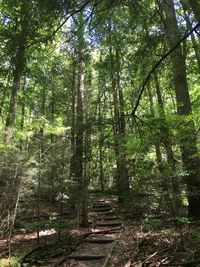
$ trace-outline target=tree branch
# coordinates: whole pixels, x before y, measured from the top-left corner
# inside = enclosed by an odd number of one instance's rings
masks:
[[[141,87],[140,93],[138,97],[137,101],[133,110],[129,115],[130,116],[136,115],[135,114],[135,113],[138,107],[143,94],[146,86],[151,77],[151,76],[154,72],[167,57],[183,42],[187,37],[191,35],[192,32],[196,31],[197,28],[200,27],[200,22],[199,22],[186,34],[181,38],[179,42],[164,55],[163,55],[159,61],[157,61],[155,65],[154,65],[144,81]]]
[[[52,38],[66,23],[72,16],[84,10],[84,8],[92,1],[90,0],[89,0],[85,2],[80,8],[73,11],[68,15],[67,16],[61,24],[49,35],[45,37],[28,44],[26,47],[27,48],[31,47],[31,46],[42,42],[46,42]]]

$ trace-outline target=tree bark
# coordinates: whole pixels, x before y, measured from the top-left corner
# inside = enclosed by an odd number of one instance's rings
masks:
[[[166,152],[167,157],[167,161],[170,169],[172,186],[173,198],[175,203],[175,207],[174,209],[176,213],[177,215],[181,206],[181,194],[180,187],[178,182],[178,178],[176,175],[176,162],[172,146],[172,142],[169,128],[167,122],[165,113],[164,109],[164,105],[162,97],[160,85],[157,73],[155,70],[154,74],[154,78],[156,93],[159,107],[160,119],[161,123],[160,128],[162,139],[163,144]]]
[[[158,169],[161,177],[162,193],[163,193],[164,199],[166,203],[172,211],[173,214],[175,214],[175,211],[169,191],[169,182],[164,172],[164,164],[161,150],[161,146],[159,141],[156,141],[154,144],[155,148],[157,165],[158,165]],[[149,88],[148,86],[149,103],[150,105],[150,111],[153,118],[155,118],[155,113],[153,99],[153,98],[150,86]]]
[[[83,100],[84,80],[84,68],[83,55],[83,51],[82,48],[79,52],[79,80],[77,92],[77,98],[76,117],[76,138],[75,142],[76,146],[75,153],[75,166],[76,164],[74,171],[76,179],[80,185],[81,183],[82,185],[83,171]]]
[[[197,62],[197,64],[200,72],[200,47],[197,42],[196,39],[195,35],[192,31],[191,36],[191,38],[192,44],[196,58]],[[185,18],[188,31],[192,29],[192,23],[190,21],[190,13],[191,13],[187,3],[185,0],[181,0],[182,6],[183,6],[184,14]]]
[[[24,69],[26,61],[25,52],[25,46],[26,48],[29,27],[28,20],[28,8],[24,6],[21,10],[21,14],[20,23],[21,29],[20,38],[18,37],[17,49],[16,50],[16,55],[13,61],[14,66],[13,75],[13,79],[11,95],[10,99],[9,108],[6,120],[6,141],[9,141],[12,137],[12,131],[15,125],[16,116],[17,110],[18,95],[20,88],[21,79]]]
[[[114,130],[115,146],[115,150],[117,166],[117,175],[116,179],[117,185],[117,190],[120,202],[124,202],[125,197],[129,191],[129,181],[127,164],[126,155],[124,151],[123,145],[125,132],[124,109],[123,98],[123,94],[120,83],[120,60],[118,52],[118,48],[115,49],[115,55],[114,57],[113,48],[110,43],[110,53],[111,75],[111,84],[113,97],[114,111]]]
[[[77,65],[75,51],[73,57],[73,63],[72,61],[73,67],[72,65],[73,71],[72,84],[71,101],[71,152],[70,169],[70,175],[73,176],[75,167],[74,164],[74,159],[76,146],[75,139],[75,132],[76,114],[76,89],[77,91],[76,81],[77,77],[76,72]]]
[[[177,106],[177,112],[180,117],[181,123],[181,128],[179,129],[180,141],[180,145],[182,156],[183,164],[187,173],[186,181],[188,190],[188,203],[189,201],[188,213],[190,218],[199,219],[200,217],[200,190],[199,163],[199,159],[197,155],[197,144],[196,146],[197,138],[194,123],[189,117],[192,112],[190,99],[186,75],[186,69],[185,60],[180,44],[172,53],[172,63],[173,77],[175,89]],[[173,0],[166,0],[161,2],[160,7],[163,13],[163,19],[166,29],[169,46],[172,48],[177,43],[180,38],[180,32],[178,27],[176,18],[175,13],[174,6]]]
[[[103,161],[103,137],[102,120],[102,116],[101,99],[101,83],[102,75],[100,70],[99,69],[98,86],[98,122],[99,134],[98,138],[99,150],[99,178],[101,189],[103,192],[105,188],[104,176]],[[101,58],[100,61],[101,63]]]

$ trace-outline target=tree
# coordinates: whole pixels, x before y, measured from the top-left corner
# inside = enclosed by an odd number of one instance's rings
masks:
[[[82,212],[81,217],[81,224],[85,227],[88,223],[87,212],[87,208],[86,191],[87,187],[84,175],[83,155],[84,153],[84,113],[85,115],[84,108],[84,95],[85,73],[85,50],[84,29],[82,28],[82,24],[84,20],[84,16],[85,15],[81,14],[75,18],[74,17],[75,28],[78,28],[77,36],[77,50],[78,80],[76,96],[76,106],[75,139],[75,148],[72,160],[72,173],[76,182],[78,183],[78,192],[82,195],[80,205],[80,211]],[[72,111],[74,114],[73,106]]]
[[[10,138],[10,134],[12,135],[13,134],[8,132],[14,127],[17,109],[18,95],[20,87],[21,79],[25,66],[26,58],[26,54],[25,56],[28,38],[29,30],[29,22],[30,24],[29,18],[30,6],[23,2],[22,3],[20,7],[19,5],[19,22],[18,26],[16,30],[17,33],[14,40],[15,44],[16,53],[13,57],[12,61],[14,66],[13,75],[13,80],[11,96],[10,100],[8,113],[6,121],[6,126],[7,136],[9,140]],[[7,4],[11,7],[11,2]]]
[[[199,193],[200,189],[198,158],[197,153],[197,148],[196,144],[197,140],[195,127],[194,123],[190,117],[192,111],[187,80],[186,73],[186,67],[185,60],[182,49],[180,44],[172,53],[172,68],[174,84],[176,96],[177,108],[177,112],[181,119],[182,126],[179,130],[180,138],[180,144],[182,156],[183,163],[185,168],[187,172],[187,176],[186,180],[188,189],[188,197],[189,205],[188,209],[189,217],[197,219],[200,217],[200,213],[198,207],[200,204],[200,197]],[[161,1],[160,6],[163,13],[162,17],[166,30],[168,40],[170,48],[174,47],[180,38],[180,32],[178,27],[174,8],[174,4],[172,0],[168,0],[166,1]]]

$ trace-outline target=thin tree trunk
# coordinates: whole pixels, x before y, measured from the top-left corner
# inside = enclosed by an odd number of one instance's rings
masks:
[[[54,197],[54,187],[55,171],[55,167],[53,163],[52,161],[52,163],[50,177],[50,191],[49,196],[50,208],[50,210],[53,203]],[[51,92],[51,121],[52,125],[54,123],[55,109],[55,90],[54,85],[52,85]],[[51,147],[51,151],[52,157],[50,158],[54,159],[55,149],[54,144],[53,146],[54,140],[54,136],[51,132],[50,137]]]
[[[41,204],[41,175],[42,165],[41,167],[42,163],[42,141],[43,143],[42,136],[40,141],[39,148],[39,161],[38,159],[39,165],[38,176],[37,193],[37,217],[38,223],[40,223],[41,217],[41,210],[40,212],[41,206],[40,208]],[[37,232],[37,243],[40,244],[40,230],[38,227]]]
[[[84,69],[83,54],[83,50],[79,51],[79,81],[77,95],[77,101],[76,114],[77,112],[76,121],[76,143],[75,158],[76,166],[74,170],[75,176],[80,185],[81,183],[82,185],[83,171],[83,100],[84,80]]]
[[[10,70],[9,68],[8,74],[6,78],[7,82],[6,80],[6,86],[3,88],[3,92],[1,100],[0,109],[0,117],[2,117],[3,109],[6,97],[6,96],[8,89],[9,83],[10,85],[11,75],[12,75]]]
[[[77,77],[76,72],[76,61],[75,54],[74,52],[73,61],[73,67],[72,65],[73,71],[72,84],[71,101],[71,153],[70,168],[70,172],[71,176],[73,175],[75,167],[74,164],[75,164],[74,159],[76,146],[75,139],[75,130],[76,112],[76,89],[77,91],[76,85],[76,81]]]
[[[44,131],[42,127],[41,127],[38,135],[39,145],[38,165],[38,169],[37,194],[37,208],[38,222],[40,222],[41,218],[41,194],[42,170],[42,159],[44,148]],[[46,98],[46,92],[44,88],[41,91],[41,104],[40,109],[41,115],[45,116]],[[40,228],[38,228],[37,233],[37,239],[38,245],[40,242]]]
[[[23,132],[24,126],[25,115],[26,99],[26,90],[25,92],[26,88],[26,78],[24,78],[24,83],[22,87],[22,91],[21,106],[21,119],[20,128]]]
[[[164,104],[162,98],[160,85],[158,77],[157,72],[154,72],[154,80],[155,84],[156,92],[159,108],[159,110],[161,122],[160,130],[161,130],[162,141],[166,151],[168,164],[171,170],[170,173],[171,173],[172,185],[173,193],[173,197],[175,205],[175,210],[178,215],[179,209],[181,206],[181,193],[177,175],[176,174],[176,161],[174,155],[174,153],[172,147],[172,142],[170,134],[170,131],[167,122],[164,109]]]
[[[99,178],[101,189],[103,192],[105,188],[104,176],[103,161],[103,137],[102,120],[102,116],[101,99],[101,80],[102,78],[101,71],[99,71],[98,88],[98,122],[99,134],[98,138],[99,148]],[[101,58],[100,61],[101,63]]]
[[[197,62],[197,64],[200,72],[200,47],[197,42],[196,39],[194,32],[192,32],[190,36],[191,36],[192,45],[194,50]],[[185,18],[188,31],[192,29],[192,25],[190,21],[190,17],[189,17],[191,12],[190,12],[187,2],[185,0],[181,0],[182,6],[183,6],[184,14]]]
[[[174,216],[175,214],[175,212],[171,197],[169,191],[169,183],[167,178],[164,172],[164,164],[162,156],[161,148],[159,140],[154,143],[155,148],[157,165],[158,165],[158,168],[161,178],[162,189],[165,202],[167,203]],[[153,99],[153,98],[150,86],[149,88],[148,86],[149,103],[150,105],[150,111],[153,118],[155,118],[155,113]]]

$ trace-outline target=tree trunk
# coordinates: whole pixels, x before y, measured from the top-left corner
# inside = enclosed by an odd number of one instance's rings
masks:
[[[2,117],[3,110],[5,101],[6,100],[6,96],[10,82],[12,74],[10,70],[11,69],[9,69],[6,79],[7,80],[6,83],[5,87],[1,88],[3,89],[3,91],[0,103],[0,117]]]
[[[54,198],[54,191],[55,185],[54,187],[55,179],[56,175],[55,166],[53,162],[52,160],[52,163],[50,177],[50,190],[49,194],[50,210],[53,204]],[[54,124],[55,110],[55,100],[56,102],[55,93],[55,86],[53,83],[51,90],[51,123]],[[55,151],[54,140],[54,136],[51,132],[50,136],[51,148],[51,153],[52,157],[50,157],[54,160]]]
[[[124,194],[126,195],[129,191],[129,176],[127,164],[126,154],[123,147],[124,143],[124,140],[126,132],[125,124],[124,109],[124,99],[123,92],[121,86],[121,76],[120,72],[121,68],[120,63],[120,52],[119,54],[120,48],[116,46],[116,75],[117,83],[116,81],[118,98],[119,114],[118,129],[119,133],[118,136],[118,140],[120,152],[119,165],[120,175],[120,179],[119,186],[121,191],[122,189],[122,194],[126,193]]]
[[[162,139],[163,144],[165,148],[167,156],[167,161],[170,169],[172,186],[173,197],[175,204],[175,211],[178,215],[179,208],[181,207],[181,193],[178,181],[178,177],[176,175],[176,161],[174,155],[174,153],[172,147],[172,142],[170,134],[170,131],[167,122],[164,109],[164,105],[161,93],[161,90],[157,72],[154,72],[154,79],[156,92],[159,108],[160,117],[161,123],[160,128]]]
[[[18,95],[20,88],[21,79],[24,69],[26,60],[25,53],[25,49],[27,41],[28,33],[28,12],[27,7],[23,7],[21,11],[21,18],[20,22],[21,29],[20,38],[18,37],[17,49],[16,50],[16,55],[13,61],[14,62],[13,79],[11,95],[10,99],[9,108],[6,120],[6,140],[7,142],[11,139],[13,134],[12,132],[15,125],[16,116],[17,110]]]
[[[76,82],[77,77],[76,72],[76,68],[77,66],[75,53],[74,52],[73,60],[72,64],[73,64],[72,68],[73,68],[72,86],[71,99],[71,152],[70,169],[70,173],[72,177],[73,175],[75,167],[74,164],[75,148],[76,150],[75,143],[75,130],[76,112],[76,89],[77,91]]]
[[[119,199],[122,203],[123,202],[125,197],[129,191],[129,181],[127,163],[126,156],[123,148],[123,144],[124,140],[123,140],[125,133],[124,108],[123,99],[123,94],[121,89],[120,80],[120,70],[119,55],[117,51],[116,56],[117,57],[114,57],[112,45],[110,45],[110,54],[111,74],[112,92],[113,96],[114,110],[114,128],[115,146],[115,150],[117,166],[117,178],[116,176],[117,182],[117,188]]]
[[[81,196],[82,195],[80,211],[81,209],[81,224],[82,226],[86,226],[88,225],[87,204],[86,189],[87,187],[86,182],[84,178],[83,171],[83,151],[84,153],[83,144],[84,137],[83,120],[83,103],[84,81],[84,51],[82,47],[81,47],[79,51],[79,77],[78,88],[77,97],[76,118],[76,139],[75,160],[75,167],[74,171],[75,175],[75,178],[78,183],[78,184]]]
[[[169,193],[169,183],[167,178],[164,172],[164,164],[162,156],[161,148],[159,140],[154,143],[155,148],[157,165],[158,165],[158,168],[161,178],[162,191],[166,205],[167,203],[169,207],[172,211],[174,215],[175,213],[175,211],[172,202],[171,197]],[[150,111],[153,118],[155,118],[155,113],[153,99],[151,89],[152,88],[148,87],[149,101],[150,107]]]
[[[104,176],[103,161],[103,136],[102,121],[102,117],[101,100],[101,80],[102,78],[101,71],[99,71],[98,86],[98,122],[99,134],[98,138],[99,148],[99,178],[101,189],[103,192],[105,188]],[[101,63],[101,58],[100,61]]]
[[[186,68],[185,61],[180,44],[172,53],[172,59],[173,77],[175,89],[177,106],[177,112],[180,116],[181,122],[181,129],[179,129],[180,139],[180,145],[182,156],[183,164],[187,172],[186,183],[187,181],[188,195],[188,203],[189,201],[188,213],[190,218],[199,219],[200,217],[200,187],[199,168],[198,164],[199,160],[197,156],[197,148],[196,143],[197,139],[196,134],[194,123],[188,116],[192,113],[189,93],[186,75]],[[180,38],[180,32],[178,28],[174,8],[173,10],[174,5],[173,0],[166,0],[161,2],[160,6],[162,10],[164,23],[166,28],[167,36],[170,48],[174,47]]]
[[[84,69],[83,54],[83,50],[82,50],[80,51],[79,52],[79,81],[77,95],[77,104],[76,111],[77,115],[76,120],[76,137],[75,144],[76,142],[75,156],[75,160],[76,164],[74,171],[76,179],[80,185],[81,183],[82,185],[83,171],[83,100],[84,80]]]
[[[195,34],[192,31],[191,36],[191,38],[192,44],[195,54],[197,62],[197,64],[200,72],[200,47],[196,40]],[[192,29],[192,23],[190,21],[190,13],[191,13],[188,6],[187,2],[185,0],[181,0],[182,5],[183,7],[186,23],[188,31]]]
[[[24,82],[22,87],[22,91],[21,104],[21,117],[20,128],[23,132],[24,126],[24,121],[25,117],[26,113],[25,115],[26,100],[26,78],[24,78]]]

